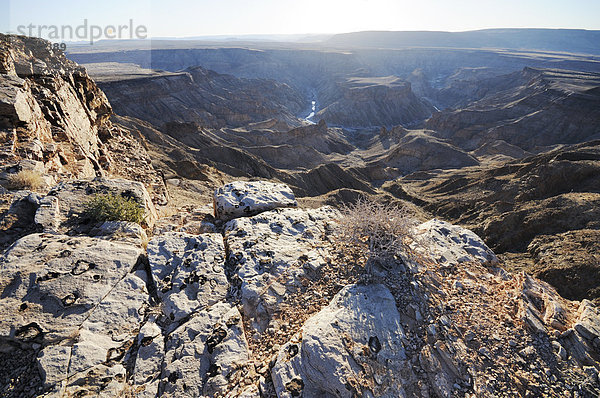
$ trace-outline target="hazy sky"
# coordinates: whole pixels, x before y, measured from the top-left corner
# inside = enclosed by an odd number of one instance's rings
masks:
[[[89,24],[101,26],[128,24],[132,18],[135,25],[144,25],[148,30],[148,35],[156,37],[175,36],[318,33],[330,33],[369,30],[437,30],[458,31],[487,28],[506,27],[536,27],[600,29],[600,0],[409,0],[257,0],[249,1],[235,0],[213,1],[197,0],[118,0],[89,1],[81,0],[0,0],[0,27],[2,32],[15,31],[19,25],[81,25],[86,18]]]

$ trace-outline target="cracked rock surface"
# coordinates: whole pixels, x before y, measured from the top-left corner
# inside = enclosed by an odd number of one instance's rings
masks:
[[[97,366],[112,367],[107,365],[126,352],[148,307],[148,293],[146,287],[144,271],[133,271],[142,253],[140,248],[88,237],[71,237],[63,235],[33,234],[20,239],[2,256],[0,272],[0,288],[2,295],[0,330],[4,339],[20,341],[43,347],[39,352],[37,360],[43,386],[60,391],[72,391],[68,381],[95,371]]]
[[[402,327],[399,313],[393,296],[385,286],[380,284],[370,285],[349,285],[337,294],[329,305],[307,321],[302,329],[302,333],[294,336],[290,342],[282,347],[272,371],[274,384],[279,397],[295,397],[299,392],[307,396],[327,396],[352,397],[361,394],[361,382],[375,380],[375,396],[405,396],[403,385],[412,371],[406,357],[402,341],[406,338]]]
[[[223,240],[221,234],[204,234],[195,236],[183,233],[167,233],[153,239],[148,246],[148,256],[153,279],[156,283],[157,294],[162,304],[164,314],[174,322],[178,322],[191,315],[196,311],[204,309],[220,301],[224,300],[228,290],[228,285],[224,268],[225,261]]]
[[[321,246],[326,240],[339,213],[329,206],[312,210],[294,209],[279,209],[248,218],[239,218],[226,224],[224,234],[229,256],[229,263],[235,274],[234,278],[239,284],[240,295],[244,313],[253,328],[260,333],[264,332],[270,325],[272,314],[279,311],[279,305],[287,294],[298,289],[302,284],[302,280],[325,264],[327,253]]]
[[[523,273],[513,274],[504,271],[494,253],[472,231],[435,219],[419,225],[394,263],[376,267],[368,278],[361,274],[366,260],[360,246],[343,241],[335,227],[341,213],[329,206],[316,209],[274,208],[252,216],[239,217],[196,234],[169,227],[161,220],[146,248],[142,243],[146,232],[136,224],[111,221],[86,229],[92,236],[51,233],[51,228],[22,237],[9,247],[0,257],[0,332],[0,383],[7,397],[69,397],[73,396],[134,397],[430,397],[545,396],[588,397],[598,396],[600,361],[600,311],[591,301],[566,301],[549,285]],[[21,199],[33,204],[42,215],[53,210],[53,201],[23,193]],[[63,186],[63,195],[80,188],[73,184]],[[211,219],[197,210],[197,220]]]

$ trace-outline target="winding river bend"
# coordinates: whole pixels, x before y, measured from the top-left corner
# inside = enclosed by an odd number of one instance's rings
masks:
[[[316,97],[316,93],[312,90],[310,91],[312,91],[309,98],[312,98],[308,116],[307,115],[304,119],[307,123],[315,124],[314,118],[316,114],[318,109],[317,108],[318,106]]]
[[[314,99],[312,102],[311,109],[311,113],[304,119],[309,122],[314,123],[314,121],[312,120],[315,115],[316,109],[316,102]]]

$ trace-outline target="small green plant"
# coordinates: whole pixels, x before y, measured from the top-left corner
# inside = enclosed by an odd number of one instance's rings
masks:
[[[96,222],[105,221],[126,221],[138,223],[142,222],[144,218],[144,210],[133,198],[126,198],[121,195],[111,193],[106,194],[97,194],[85,204],[84,216]]]
[[[40,188],[44,185],[44,181],[40,173],[32,170],[22,170],[17,173],[12,174],[8,177],[6,185],[8,189],[17,190],[23,189],[34,190]]]
[[[412,238],[415,234],[414,230],[418,222],[407,208],[391,204],[385,204],[360,197],[355,204],[345,206],[342,210],[342,216],[339,222],[339,231],[344,238],[352,243],[362,246],[366,251],[368,258],[365,268],[366,274],[372,274],[375,263],[386,266],[395,261],[397,254],[406,248],[406,238]]]

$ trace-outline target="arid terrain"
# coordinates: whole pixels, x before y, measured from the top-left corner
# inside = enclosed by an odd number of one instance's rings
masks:
[[[456,33],[372,32],[328,36],[314,42],[211,42],[195,40],[100,42],[95,46],[73,45],[64,53],[40,39],[0,34],[0,352],[0,397],[68,396],[188,397],[592,397],[600,395],[600,52],[597,31],[507,30]],[[367,235],[351,241],[342,231],[350,205],[365,201],[373,206],[353,219],[380,217],[375,210],[407,211],[380,218],[381,232],[406,216],[407,234],[389,262],[372,262],[373,246]],[[100,204],[113,202],[121,217],[98,218]]]
[[[594,50],[568,52],[566,41],[543,39],[542,31],[528,37],[530,50],[461,49],[478,46],[474,33],[463,37],[454,46],[446,45],[443,36],[395,37],[391,34],[338,35],[318,44],[294,44],[293,51],[275,43],[255,43],[232,47],[182,42],[169,45],[159,42],[149,48],[92,51],[88,48],[74,49],[69,57],[85,65],[111,101],[121,123],[140,130],[149,141],[167,151],[166,143],[200,169],[205,164],[232,176],[273,178],[291,185],[297,195],[312,203],[341,201],[358,197],[342,191],[353,190],[410,201],[431,214],[466,225],[481,235],[492,248],[503,253],[529,253],[526,258],[519,255],[518,266],[554,284],[571,298],[595,298],[595,286],[600,282],[595,271],[599,265],[595,250],[573,261],[544,259],[581,245],[580,239],[594,243],[597,228],[598,144],[600,137],[600,62]],[[495,31],[488,39],[516,43],[516,31]],[[210,99],[220,91],[252,93],[248,98],[228,100],[225,95]],[[444,49],[413,48],[419,39]],[[169,167],[167,173],[189,178],[189,172]],[[545,242],[542,248],[526,247],[540,239]],[[180,87],[182,79],[195,86],[193,90]],[[566,267],[578,271],[557,273],[552,270]],[[585,33],[573,31],[574,38]],[[311,116],[311,100],[316,107]]]

